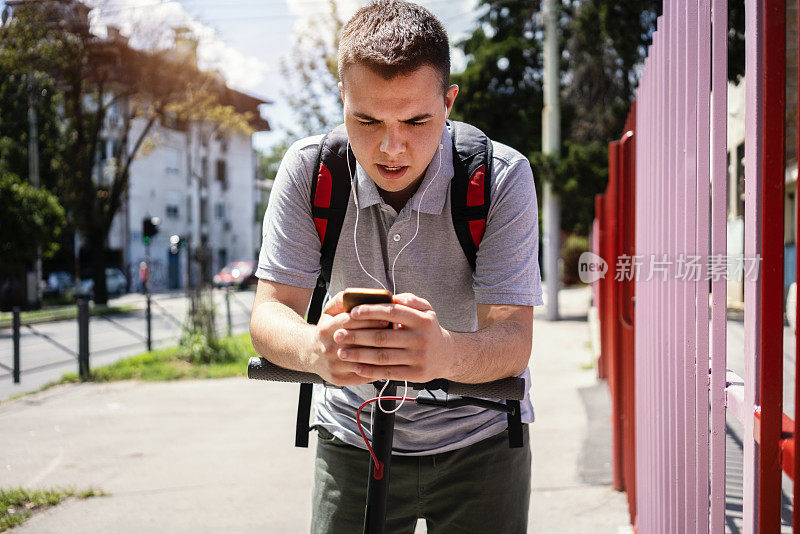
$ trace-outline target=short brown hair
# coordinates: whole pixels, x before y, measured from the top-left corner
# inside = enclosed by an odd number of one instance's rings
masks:
[[[450,82],[450,53],[447,33],[438,19],[424,7],[404,0],[378,0],[359,9],[343,28],[338,50],[338,71],[342,80],[349,67],[355,64],[362,64],[388,80],[400,75],[410,73],[427,64],[440,73],[443,95],[447,92]]]

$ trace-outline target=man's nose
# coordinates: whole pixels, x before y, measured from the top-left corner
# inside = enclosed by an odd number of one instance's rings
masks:
[[[383,138],[380,147],[381,151],[391,158],[393,158],[401,154],[405,151],[405,142],[400,132],[392,128],[387,128],[384,132]]]

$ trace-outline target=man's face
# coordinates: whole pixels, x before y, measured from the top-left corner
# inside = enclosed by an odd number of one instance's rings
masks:
[[[347,69],[344,85],[339,84],[343,99],[345,124],[353,153],[363,168],[381,190],[395,199],[406,201],[413,194],[438,148],[446,121],[458,91],[458,86],[452,85],[443,99],[439,75],[433,67],[425,65],[413,72],[387,80],[367,67],[356,64]]]

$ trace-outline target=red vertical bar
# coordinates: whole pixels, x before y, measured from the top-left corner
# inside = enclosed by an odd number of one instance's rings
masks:
[[[605,355],[607,350],[606,327],[604,312],[606,304],[605,287],[605,279],[601,278],[596,281],[598,298],[597,307],[600,335],[600,352],[597,363],[598,369],[598,378],[603,379],[607,377],[606,366],[607,357]],[[605,237],[604,196],[602,193],[595,195],[595,212],[598,223],[597,228],[598,233],[597,238],[598,247],[594,252],[602,258],[604,255]]]
[[[800,450],[800,329],[795,327],[795,365],[794,420],[793,434],[794,438],[794,446],[792,528],[794,533],[800,533],[800,460],[797,456]],[[795,188],[795,291],[797,291],[799,277],[800,255],[800,177],[797,178]],[[796,160],[800,169],[800,105],[798,105],[798,123],[796,154]],[[795,325],[800,315],[800,299],[795,299]],[[798,35],[800,39],[800,9],[798,9],[798,18],[797,23]],[[800,69],[798,69],[798,82],[800,85]],[[797,42],[797,50],[800,50],[800,42]]]
[[[785,62],[785,0],[764,0],[763,96],[763,183],[761,236],[762,240],[761,279],[762,289],[760,301],[761,331],[760,341],[761,365],[760,397],[761,409],[759,460],[759,532],[764,534],[778,532],[780,527],[781,483],[781,462],[779,442],[781,436],[783,359],[782,350],[783,324],[782,305],[783,281],[784,192]]]
[[[635,476],[634,457],[635,439],[633,435],[633,410],[635,406],[633,388],[634,361],[633,316],[633,280],[623,276],[618,285],[619,305],[618,321],[620,333],[618,354],[620,358],[619,368],[618,394],[620,410],[620,431],[622,447],[622,466],[623,484],[628,495],[629,513],[632,521],[635,516]],[[621,256],[634,257],[633,239],[635,230],[633,163],[634,133],[631,129],[635,118],[635,104],[633,104],[626,122],[626,131],[619,143],[619,177],[618,184],[620,207],[619,219],[626,222],[620,229],[619,251]]]
[[[619,221],[619,142],[611,142],[609,146],[609,182],[607,190],[607,218],[610,224],[606,235],[608,246],[606,260],[609,265],[609,274],[605,277],[608,281],[609,319],[608,323],[610,344],[610,349],[607,355],[608,375],[612,404],[613,483],[614,488],[621,491],[625,489],[622,474],[622,446],[620,416],[621,405],[619,395],[620,391],[619,356],[619,303],[617,285],[614,275],[619,248],[617,221]]]

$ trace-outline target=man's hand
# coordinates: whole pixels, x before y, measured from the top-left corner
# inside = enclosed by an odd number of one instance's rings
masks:
[[[356,319],[344,311],[342,299],[342,291],[328,301],[318,323],[315,328],[315,335],[312,348],[312,364],[317,374],[327,381],[339,386],[359,385],[371,382],[371,380],[355,372],[358,364],[351,362],[345,361],[340,358],[338,352],[342,345],[334,341],[334,333],[341,330],[352,332],[365,332],[386,331],[388,322],[384,320]]]
[[[451,373],[453,365],[451,333],[440,326],[436,314],[428,301],[409,293],[394,295],[392,304],[379,304],[361,305],[354,308],[349,315],[354,324],[371,324],[391,322],[395,325],[395,329],[377,329],[373,327],[349,327],[342,321],[340,326],[333,331],[333,340],[339,345],[338,358],[342,363],[347,363],[354,374],[372,381],[380,379],[405,380],[416,382],[425,382],[438,378],[447,378]]]

